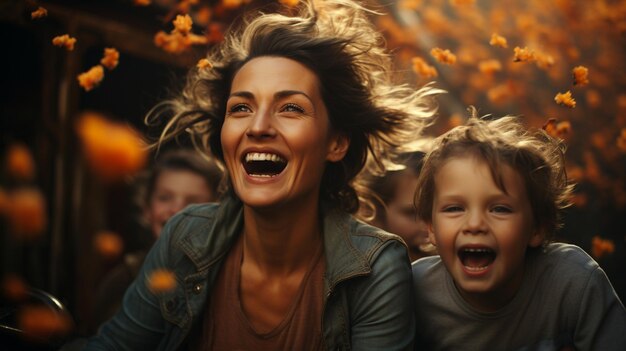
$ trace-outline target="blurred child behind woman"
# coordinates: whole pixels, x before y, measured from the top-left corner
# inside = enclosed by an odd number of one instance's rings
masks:
[[[426,224],[417,215],[414,203],[414,194],[424,155],[423,151],[413,151],[402,154],[398,163],[404,168],[389,170],[381,176],[372,172],[366,174],[361,181],[365,188],[362,192],[364,196],[362,209],[359,215],[364,220],[373,225],[389,232],[400,236],[406,242],[411,261],[436,253],[435,249],[429,242]]]
[[[159,156],[153,166],[137,179],[136,184],[137,188],[135,201],[141,212],[139,222],[149,233],[149,238],[142,249],[124,255],[122,262],[111,270],[101,281],[97,291],[95,306],[94,322],[96,326],[109,319],[120,307],[125,290],[135,278],[149,249],[160,234],[162,228],[169,218],[188,205],[197,203],[216,202],[219,198],[220,193],[219,188],[222,177],[222,172],[215,162],[200,155],[198,151],[186,149],[174,149],[166,152]]]

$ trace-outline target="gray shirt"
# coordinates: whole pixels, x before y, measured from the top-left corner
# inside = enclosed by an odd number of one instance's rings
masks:
[[[416,299],[417,330],[416,349],[443,350],[559,350],[565,346],[573,346],[577,350],[626,350],[626,311],[604,272],[593,259],[577,246],[558,243],[552,243],[543,248],[531,250],[527,253],[525,273],[521,288],[508,304],[496,312],[482,313],[471,307],[460,295],[439,256],[427,257],[414,262],[412,268]]]

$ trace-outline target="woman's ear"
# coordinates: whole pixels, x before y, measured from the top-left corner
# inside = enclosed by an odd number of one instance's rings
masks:
[[[337,162],[342,160],[346,154],[350,144],[350,140],[348,136],[342,133],[335,133],[331,138],[329,145],[326,160],[333,162]]]

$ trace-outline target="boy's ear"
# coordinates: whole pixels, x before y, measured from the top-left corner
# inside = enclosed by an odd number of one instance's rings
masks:
[[[545,237],[545,230],[542,228],[536,228],[534,232],[531,235],[529,239],[528,246],[533,248],[541,246],[543,244]]]
[[[432,245],[437,246],[435,235],[433,230],[433,226],[431,221],[427,222],[428,234],[429,240]]]
[[[337,162],[343,159],[346,154],[350,144],[350,140],[348,136],[342,133],[335,133],[331,138],[326,159],[332,162]]]

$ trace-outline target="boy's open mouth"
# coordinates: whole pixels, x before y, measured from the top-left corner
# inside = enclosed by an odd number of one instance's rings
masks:
[[[491,264],[492,264],[496,257],[495,251],[489,248],[483,247],[485,248],[461,248],[458,252],[458,256],[465,268],[471,271],[480,271],[485,269]]]
[[[282,156],[272,153],[252,152],[244,155],[242,162],[244,168],[248,175],[256,177],[273,177],[279,175],[285,168],[288,162]]]

